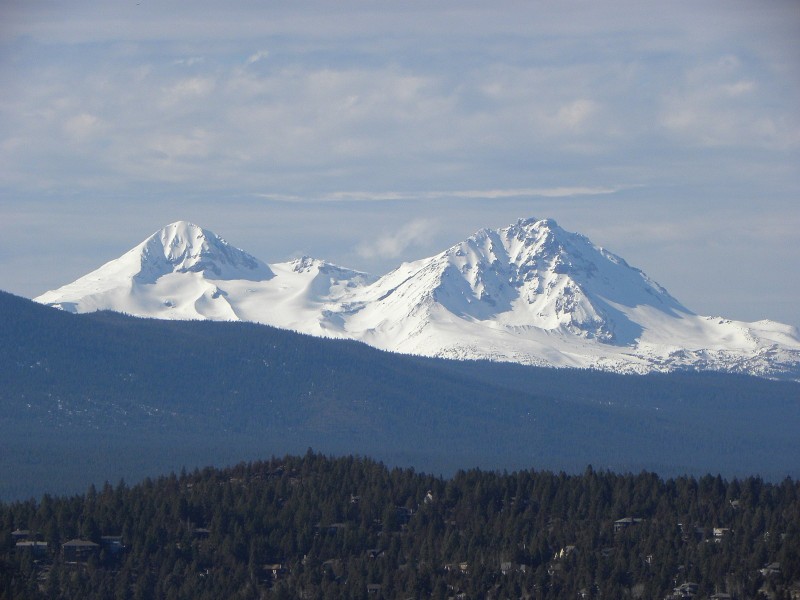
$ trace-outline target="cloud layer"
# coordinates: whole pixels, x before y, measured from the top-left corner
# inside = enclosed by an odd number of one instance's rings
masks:
[[[123,13],[85,8],[20,11],[4,29],[3,76],[7,91],[0,120],[3,184],[33,189],[134,187],[142,181],[246,192],[281,194],[365,190],[434,191],[438,189],[620,185],[646,182],[655,168],[662,177],[677,176],[686,157],[704,155],[710,149],[724,157],[753,162],[797,155],[800,146],[799,85],[789,66],[759,48],[764,44],[781,58],[781,19],[798,15],[787,6],[760,16],[770,30],[751,23],[748,37],[739,38],[752,16],[743,8],[732,16],[719,6],[667,19],[658,28],[631,6],[620,26],[589,5],[574,4],[571,10],[513,4],[506,10],[448,3],[437,9],[397,5],[379,11],[358,3],[334,12],[312,4],[296,10],[260,10],[241,3],[222,13],[211,5],[189,15],[171,4]],[[182,28],[170,33],[163,25],[179,15],[189,18]],[[698,31],[690,21],[717,16],[714,27]],[[380,37],[395,22],[390,38]]]

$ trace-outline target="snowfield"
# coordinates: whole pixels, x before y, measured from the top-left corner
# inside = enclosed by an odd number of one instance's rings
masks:
[[[77,313],[108,310],[161,319],[203,319],[257,322],[317,336],[354,339],[388,351],[460,359],[485,359],[543,366],[593,368],[629,373],[686,369],[724,371],[772,377],[800,378],[800,336],[794,327],[766,320],[750,323],[694,314],[645,274],[583,236],[563,230],[552,220],[526,219],[499,230],[483,230],[438,255],[402,265],[380,278],[308,257],[269,266],[214,234],[188,222],[172,223],[120,257],[69,284],[35,298],[37,302]]]

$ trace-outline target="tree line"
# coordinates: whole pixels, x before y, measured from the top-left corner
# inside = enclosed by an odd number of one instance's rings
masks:
[[[309,450],[306,454],[240,464],[226,469],[208,468],[126,484],[91,486],[85,494],[0,504],[0,598],[504,598],[663,598],[672,597],[791,598],[800,586],[800,484],[790,479],[773,484],[756,477],[727,480],[719,476],[663,478],[651,473],[621,474],[588,468],[580,475],[534,470],[507,472],[463,469],[447,479],[354,456],[334,458]]]

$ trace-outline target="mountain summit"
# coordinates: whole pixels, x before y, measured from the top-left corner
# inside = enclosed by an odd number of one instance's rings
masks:
[[[175,318],[194,318],[189,304],[206,303],[205,317],[222,319],[235,318],[224,301],[215,304],[223,292],[209,281],[267,281],[275,276],[268,265],[245,252],[232,246],[214,233],[186,221],[178,221],[163,228],[117,259],[111,261],[83,277],[57,290],[45,293],[35,300],[72,312],[91,312],[97,310],[116,310],[142,316],[164,317],[162,308],[179,309],[171,312]]]
[[[232,280],[236,279],[258,281],[271,278],[273,274],[267,265],[245,252],[229,245],[225,240],[213,233],[186,221],[178,221],[167,226],[151,236],[141,244],[129,252],[132,259],[138,258],[141,268],[135,277],[143,283],[155,283],[160,277],[169,273],[205,273],[210,279]]]
[[[77,313],[105,309],[158,318],[234,320],[252,321],[321,336],[357,339],[376,347],[399,352],[460,359],[490,359],[536,365],[591,368],[640,373],[680,369],[729,371],[771,376],[800,377],[800,336],[794,327],[766,321],[747,323],[696,315],[638,269],[579,234],[565,231],[553,220],[524,219],[499,230],[484,229],[436,256],[405,264],[379,278],[307,257],[284,263],[266,265],[208,231],[186,222],[172,223],[120,257],[75,282],[36,298],[39,302]]]
[[[500,230],[484,229],[439,255],[403,266],[383,279],[375,288],[377,296],[374,300],[401,310],[405,316],[418,313],[424,307],[442,309],[468,322],[490,322],[508,328],[532,328],[609,343],[630,344],[641,334],[641,329],[621,308],[647,307],[673,317],[692,313],[638,269],[630,267],[622,258],[594,245],[584,236],[563,230],[555,221],[527,219]],[[408,307],[402,308],[396,298],[404,298]]]

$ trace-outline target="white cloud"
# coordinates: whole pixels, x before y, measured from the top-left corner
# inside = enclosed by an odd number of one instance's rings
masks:
[[[560,125],[570,130],[575,131],[580,130],[583,125],[597,110],[597,104],[591,100],[587,99],[578,99],[559,108],[556,114],[556,122]]]
[[[260,193],[256,196],[269,200],[284,202],[314,202],[337,201],[368,202],[415,200],[484,199],[526,198],[564,198],[582,196],[592,196],[613,194],[622,190],[641,186],[635,185],[619,186],[567,186],[547,188],[507,188],[475,190],[382,191],[339,191],[324,193],[313,193],[307,195]]]
[[[192,77],[179,80],[163,90],[159,104],[163,108],[167,108],[196,100],[208,96],[213,90],[215,86],[215,81],[210,77]]]
[[[800,118],[787,102],[770,100],[773,92],[767,88],[784,87],[785,83],[765,81],[767,73],[745,72],[743,61],[735,55],[725,55],[718,58],[687,68],[682,81],[664,97],[658,121],[668,134],[680,143],[705,147],[785,149],[796,147],[800,141]]]
[[[178,59],[177,59],[172,62],[174,65],[190,67],[203,63],[205,59],[202,57],[196,56]]]
[[[97,134],[102,128],[101,120],[97,116],[87,113],[81,113],[67,119],[64,123],[63,127],[66,134],[75,141],[83,141]]]
[[[724,85],[723,89],[726,94],[730,96],[738,96],[752,92],[756,89],[756,84],[752,81],[746,81],[742,80],[731,84]]]
[[[436,233],[438,228],[433,221],[425,219],[416,219],[405,224],[398,230],[384,233],[374,240],[361,243],[356,250],[359,255],[366,258],[376,258],[388,259],[398,257],[411,247],[422,245],[432,240]]]
[[[184,140],[185,152],[158,150],[181,160],[170,180],[219,189],[309,197],[320,190],[398,190],[389,197],[417,198],[411,189],[477,191],[474,197],[507,197],[541,182],[541,187],[590,187],[622,181],[646,182],[656,170],[664,177],[680,177],[686,148],[793,149],[800,133],[790,96],[777,95],[773,72],[752,69],[744,52],[699,53],[699,59],[677,44],[685,40],[666,26],[660,34],[655,68],[646,52],[652,42],[628,31],[609,38],[596,29],[582,37],[544,38],[518,32],[507,38],[484,38],[456,28],[440,40],[414,28],[394,35],[390,52],[366,34],[340,40],[321,24],[319,33],[270,40],[270,51],[257,50],[265,39],[232,39],[208,42],[152,45],[147,39],[107,49],[107,59],[31,71],[18,79],[10,93],[19,108],[5,114],[43,114],[72,136],[102,133],[104,142],[94,163],[121,186],[164,179],[159,169],[149,178],[153,135]],[[56,172],[70,151],[34,118],[22,118],[0,131],[9,139],[29,138],[28,160],[54,172],[37,180],[69,182],[69,171]],[[451,17],[470,19],[480,13],[492,26],[517,31],[516,24],[487,9]],[[201,152],[191,132],[199,128],[207,133]],[[98,119],[93,128],[89,122],[66,122],[83,113]],[[271,69],[246,68],[269,57]],[[610,169],[625,169],[623,176],[608,175]],[[561,26],[553,14],[547,27]],[[177,67],[191,66],[192,77]],[[37,152],[49,160],[33,160]]]
[[[210,137],[207,131],[201,128],[196,128],[186,134],[173,135],[165,134],[156,134],[153,138],[150,146],[152,150],[167,157],[177,159],[191,157],[207,157],[210,151]]]
[[[603,195],[612,194],[626,188],[634,187],[635,186],[593,187],[567,186],[562,187],[546,188],[530,188],[508,189],[482,190],[476,190],[461,192],[454,192],[453,195],[457,197],[482,198],[492,198],[529,197],[561,198],[575,196],[582,196]]]
[[[264,60],[269,57],[269,52],[265,50],[262,50],[257,52],[250,55],[246,60],[246,64],[251,65]]]

